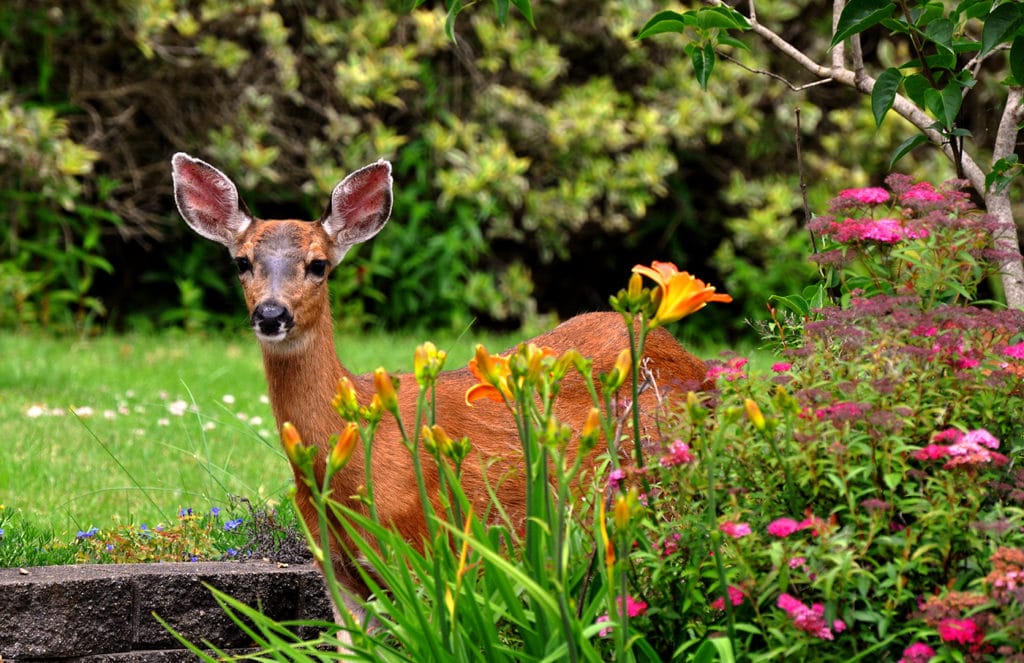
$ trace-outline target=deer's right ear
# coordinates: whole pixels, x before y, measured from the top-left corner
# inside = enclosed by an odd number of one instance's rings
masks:
[[[172,157],[172,172],[175,199],[180,213],[190,227],[203,237],[220,243],[232,249],[239,235],[244,232],[252,220],[250,213],[239,197],[237,189],[230,179],[220,171],[203,161],[179,152]]]

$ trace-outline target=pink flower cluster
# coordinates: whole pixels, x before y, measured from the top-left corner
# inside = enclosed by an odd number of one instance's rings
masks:
[[[1002,350],[1003,354],[1012,358],[1024,360],[1024,341],[1007,347]]]
[[[627,595],[625,605],[626,613],[629,618],[633,618],[645,614],[648,608],[648,604],[642,601],[638,601]],[[608,622],[610,618],[607,612],[596,619],[597,623]],[[599,635],[606,638],[611,632],[611,626],[600,630]],[[619,596],[617,603],[620,609],[622,608],[622,600]]]
[[[947,469],[960,466],[973,466],[983,464],[1005,465],[1008,461],[1007,457],[995,451],[999,446],[999,440],[985,429],[977,429],[966,432],[951,428],[933,435],[932,443],[914,453],[914,459],[927,461],[931,460],[948,459],[943,466]]]
[[[900,194],[899,198],[900,202],[907,204],[920,203],[929,203],[940,202],[945,199],[942,193],[935,190],[934,186],[929,182],[922,181],[914,184],[908,189]]]
[[[912,239],[922,239],[929,235],[928,230],[922,226],[912,226],[893,218],[874,219],[870,218],[847,218],[841,221],[834,220],[824,228],[824,233],[833,237],[837,242],[844,243],[872,241],[887,244],[894,244],[903,240]]]
[[[974,621],[968,618],[962,619],[949,618],[941,621],[938,626],[939,637],[945,642],[952,642],[971,645],[980,643],[984,638],[984,633]]]
[[[728,586],[727,592],[731,606],[738,606],[742,604],[745,598],[743,592],[738,587],[732,586]],[[725,610],[725,599],[721,596],[711,602],[710,607],[716,610]]]
[[[866,187],[864,188],[858,188],[846,189],[839,192],[838,197],[843,200],[867,205],[874,204],[881,204],[889,201],[890,195],[886,189],[879,187]]]
[[[690,452],[690,447],[681,440],[677,439],[670,444],[666,452],[660,459],[659,463],[664,467],[668,468],[690,463],[694,461],[694,457]]]
[[[741,357],[733,357],[723,364],[716,364],[709,367],[707,374],[707,380],[714,382],[720,377],[729,382],[745,378],[746,374],[744,368],[748,362],[747,358]]]
[[[793,621],[794,626],[821,639],[830,640],[834,639],[833,631],[840,634],[847,627],[842,620],[835,620],[830,627],[826,622],[824,616],[824,605],[816,603],[809,607],[791,595],[782,593],[776,604],[785,611]]]
[[[821,519],[814,516],[810,516],[799,522],[793,519],[786,517],[773,520],[767,527],[768,533],[779,538],[785,538],[798,531],[806,529],[811,529],[814,535],[818,535],[820,527],[825,524]]]
[[[730,521],[726,521],[720,525],[719,529],[728,536],[735,539],[739,539],[752,533],[751,527],[746,523],[735,523]]]
[[[904,649],[902,656],[898,663],[927,663],[937,654],[932,648],[923,643],[915,643]]]

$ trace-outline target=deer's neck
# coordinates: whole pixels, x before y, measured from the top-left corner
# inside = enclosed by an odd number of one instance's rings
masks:
[[[347,377],[360,389],[361,381],[343,366],[337,356],[333,333],[333,325],[329,314],[320,317],[315,326],[296,347],[284,348],[265,343],[261,344],[271,406],[279,428],[285,422],[291,422],[299,432],[305,444],[314,444],[326,450],[330,436],[340,431],[340,420],[331,405],[340,378]]]

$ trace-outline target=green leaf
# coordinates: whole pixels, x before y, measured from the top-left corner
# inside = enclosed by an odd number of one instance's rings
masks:
[[[455,19],[464,7],[461,0],[452,0],[451,5],[449,6],[445,21],[444,30],[447,37],[452,43],[456,43],[454,31]]]
[[[691,12],[684,14],[673,11],[663,11],[658,13],[649,20],[639,32],[637,38],[642,39],[657,34],[672,32],[683,33],[686,27],[695,25],[696,21]]]
[[[908,97],[916,104],[923,109],[926,105],[925,100],[926,91],[932,89],[930,84],[923,75],[915,73],[908,76],[904,79],[903,84]]]
[[[983,57],[996,47],[1011,38],[1020,28],[1022,21],[1022,8],[1017,2],[1007,2],[996,7],[986,18],[982,31],[981,48],[979,56]]]
[[[750,25],[744,16],[738,12],[728,7],[720,6],[699,9],[697,12],[697,27],[704,30],[713,28],[726,29],[737,29],[746,30],[750,29]]]
[[[494,0],[495,8],[499,25],[502,26],[506,26],[509,8],[509,0]]]
[[[721,45],[728,46],[747,51],[751,50],[743,41],[731,37],[725,34],[720,34],[718,37],[718,44]]]
[[[954,25],[952,21],[946,18],[942,18],[933,21],[926,26],[924,33],[926,37],[942,49],[951,53],[953,52],[953,48],[952,44],[953,40]]]
[[[1012,75],[1018,85],[1024,84],[1024,36],[1018,36],[1014,38],[1009,55],[1009,63]]]
[[[919,133],[906,140],[897,147],[889,161],[888,168],[891,170],[895,164],[903,157],[910,152],[921,145],[930,142],[929,138],[923,134]]]
[[[896,95],[903,80],[903,76],[899,70],[891,67],[882,72],[877,79],[871,91],[871,106],[877,127],[880,126],[885,116],[892,106]]]
[[[890,17],[895,10],[896,4],[890,0],[852,0],[844,9],[837,24],[835,34],[830,44],[830,48],[834,47],[845,39],[854,34],[860,33],[869,28]]]
[[[536,26],[530,2],[530,0],[511,0],[513,6],[515,6],[527,21],[531,27],[536,28]]]
[[[942,105],[943,114],[941,117],[944,123],[945,128],[951,130],[955,125],[963,100],[962,89],[957,83],[952,82],[941,91]]]
[[[697,78],[699,84],[705,92],[707,89],[707,84],[716,62],[716,55],[713,47],[710,43],[706,43],[700,48],[695,47],[691,49],[691,58]]]

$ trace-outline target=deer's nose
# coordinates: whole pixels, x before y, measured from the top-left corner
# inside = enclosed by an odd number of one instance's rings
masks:
[[[294,319],[288,308],[275,301],[267,301],[256,306],[252,314],[252,325],[257,332],[267,336],[277,336],[286,332],[294,325]]]

